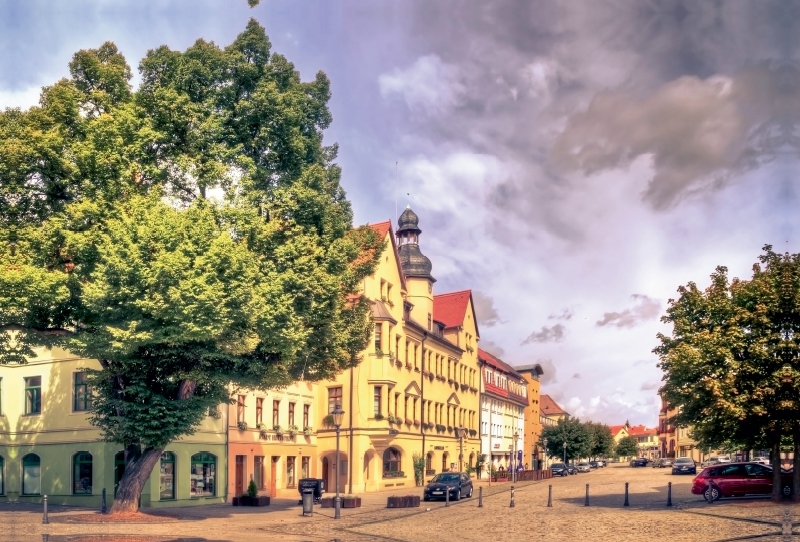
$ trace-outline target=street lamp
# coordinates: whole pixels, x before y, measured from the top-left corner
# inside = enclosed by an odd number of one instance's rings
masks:
[[[565,440],[563,443],[564,456],[564,462],[566,466],[566,457],[567,443]]]
[[[339,483],[340,485],[340,429],[343,419],[344,411],[338,403],[337,403],[332,411],[333,421],[336,431],[336,495],[334,501],[334,519],[340,519],[341,501]]]
[[[517,445],[519,437],[519,433],[515,431],[514,436],[513,434],[514,442],[512,464],[514,467],[514,471],[512,474],[512,483],[516,483],[517,471],[518,471],[517,449]]]
[[[463,425],[458,428],[459,446],[460,450],[459,457],[459,472],[463,472],[463,439],[465,436],[466,430]]]
[[[548,443],[548,440],[545,436],[542,441],[544,448],[544,467],[546,470],[547,466],[547,451],[548,451],[547,447]]]

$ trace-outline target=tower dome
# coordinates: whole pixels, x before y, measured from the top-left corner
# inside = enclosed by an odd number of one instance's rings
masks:
[[[425,278],[433,282],[435,279],[431,276],[432,266],[431,261],[419,250],[419,236],[422,232],[418,226],[419,218],[408,206],[401,215],[398,220],[397,240],[400,263],[405,276]]]

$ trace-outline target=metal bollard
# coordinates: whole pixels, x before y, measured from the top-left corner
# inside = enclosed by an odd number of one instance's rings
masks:
[[[446,487],[445,490],[445,507],[449,507],[450,505],[449,492],[450,494],[449,488]]]
[[[511,498],[509,507],[512,508],[516,507],[515,506],[515,489],[513,485],[511,487],[510,493],[511,491]]]
[[[629,484],[627,481],[625,484],[625,495],[623,507],[627,507],[629,506]]]
[[[101,514],[105,514],[107,513],[106,492],[106,488],[103,488],[102,491],[101,510]]]
[[[552,507],[552,487],[551,483],[548,487],[548,498],[547,507]]]
[[[48,511],[48,499],[47,495],[43,495],[43,517],[42,524],[49,524]]]
[[[668,491],[667,502],[667,506],[670,507],[672,506],[672,482],[668,482]]]
[[[483,500],[482,491],[482,487],[483,486],[479,487],[478,503],[478,507],[483,507]]]
[[[589,485],[587,482],[586,486],[585,505],[585,506],[589,506]]]

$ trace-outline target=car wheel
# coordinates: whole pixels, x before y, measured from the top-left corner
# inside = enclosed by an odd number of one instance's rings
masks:
[[[428,496],[423,496],[423,501],[427,502],[431,500],[430,499]]]
[[[473,494],[473,487],[471,486],[469,490],[469,492],[467,496],[469,498],[471,498]]]
[[[453,499],[455,501],[459,501],[461,497],[461,492],[460,488],[459,488],[455,495]]]
[[[709,484],[704,492],[704,497],[706,501],[710,503],[714,501],[719,499],[721,495],[717,487]]]

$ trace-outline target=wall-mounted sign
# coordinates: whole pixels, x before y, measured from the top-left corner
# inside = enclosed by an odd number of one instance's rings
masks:
[[[445,447],[441,445],[436,445],[438,446],[434,446],[434,450],[444,450],[445,448]]]

